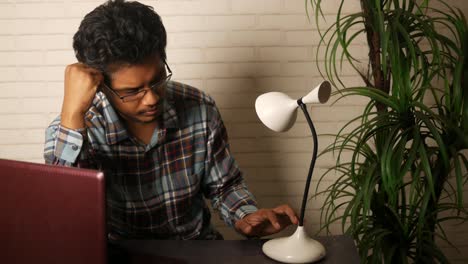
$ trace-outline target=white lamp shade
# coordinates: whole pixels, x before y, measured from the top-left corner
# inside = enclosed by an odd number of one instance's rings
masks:
[[[278,132],[283,132],[289,130],[295,123],[297,116],[297,109],[298,105],[297,100],[291,98],[286,94],[278,92],[270,92],[261,95],[257,98],[255,104],[256,112],[262,123],[272,130]],[[304,104],[315,103],[326,103],[330,97],[331,89],[331,85],[327,80],[321,83],[305,96],[301,98],[301,99]]]
[[[279,132],[283,132],[288,130],[292,127],[296,120],[297,116],[297,108],[298,106],[297,101],[291,98],[284,93],[276,92],[270,92],[261,95],[256,99],[255,106],[257,114],[261,121],[269,128],[274,131]]]
[[[312,103],[320,103],[322,104],[327,102],[330,97],[331,91],[331,86],[329,82],[328,81],[324,81],[317,86],[308,94],[302,98],[302,102],[305,104]]]

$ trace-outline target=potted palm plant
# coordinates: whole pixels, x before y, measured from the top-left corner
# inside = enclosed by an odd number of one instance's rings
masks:
[[[338,88],[334,95],[337,100],[351,96],[365,97],[369,100],[361,115],[350,121],[334,136],[336,140],[321,153],[333,152],[337,160],[336,165],[325,173],[319,180],[319,185],[325,184],[324,179],[333,174],[334,182],[316,195],[325,195],[325,200],[321,214],[322,228],[328,230],[331,224],[341,223],[345,233],[352,235],[356,242],[363,263],[447,263],[448,259],[436,242],[439,238],[448,242],[442,223],[448,220],[466,221],[468,214],[464,204],[463,192],[467,177],[468,159],[465,151],[468,147],[468,71],[467,66],[468,42],[467,23],[462,12],[437,0],[360,0],[361,11],[353,14],[344,14],[342,0],[333,25],[327,29],[320,31],[322,37],[319,48],[325,55],[325,67],[322,59],[317,54],[317,62],[322,74]],[[364,86],[348,87],[340,77],[340,67],[346,63],[351,65],[362,78]],[[358,60],[350,47],[361,37],[367,40],[369,51],[366,61]],[[321,0],[306,0],[306,9],[312,8],[317,24],[321,15]],[[352,153],[350,159],[343,159],[344,152]]]

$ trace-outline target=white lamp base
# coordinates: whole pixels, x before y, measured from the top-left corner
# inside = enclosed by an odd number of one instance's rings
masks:
[[[275,260],[286,263],[308,263],[317,261],[323,258],[326,254],[325,249],[321,243],[309,237],[305,231],[303,226],[298,226],[294,234],[289,237],[278,238],[270,240],[264,243],[262,249],[265,255]]]

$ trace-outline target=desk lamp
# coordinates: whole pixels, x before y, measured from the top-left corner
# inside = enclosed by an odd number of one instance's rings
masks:
[[[303,221],[311,179],[317,155],[317,149],[318,141],[315,129],[306,107],[306,104],[315,103],[326,103],[330,97],[331,89],[331,85],[327,80],[320,84],[307,95],[297,100],[295,100],[283,93],[277,92],[271,92],[260,95],[256,100],[255,106],[257,114],[264,125],[277,132],[283,132],[289,130],[295,123],[297,116],[297,108],[300,107],[303,111],[312,133],[314,145],[313,154],[306,182],[302,203],[299,224],[294,234],[289,237],[278,238],[267,241],[262,248],[265,255],[275,260],[287,263],[306,263],[318,261],[324,257],[326,253],[325,249],[322,244],[308,236],[304,229]]]

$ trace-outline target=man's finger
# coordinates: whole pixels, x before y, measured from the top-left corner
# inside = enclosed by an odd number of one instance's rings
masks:
[[[247,235],[251,235],[252,231],[253,230],[251,225],[245,221],[241,219],[242,220],[238,220],[235,224],[236,229],[240,231],[242,233]]]
[[[290,206],[286,205],[281,205],[283,206],[279,206],[273,209],[274,212],[278,214],[284,214],[288,216],[290,220],[290,222],[294,224],[298,224],[298,220],[297,216],[294,211]]]
[[[267,211],[266,212],[266,216],[275,229],[280,229],[281,227],[280,222],[279,224],[278,218],[276,214],[273,210],[269,210]]]

